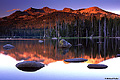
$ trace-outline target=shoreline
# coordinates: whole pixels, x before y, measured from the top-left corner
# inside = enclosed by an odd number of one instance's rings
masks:
[[[5,41],[8,40],[41,40],[39,39],[33,39],[31,38],[32,39],[27,38],[29,39],[25,38],[6,38],[8,39],[4,38],[0,38],[0,41],[5,40]]]
[[[84,39],[97,39],[102,38],[115,39],[120,39],[120,37],[62,37],[60,38],[56,37],[59,39],[79,39],[77,38],[81,39],[79,38]],[[0,38],[0,40],[40,40],[42,39],[34,38]],[[48,39],[47,37],[46,39]],[[52,39],[52,38],[51,37],[51,39]]]

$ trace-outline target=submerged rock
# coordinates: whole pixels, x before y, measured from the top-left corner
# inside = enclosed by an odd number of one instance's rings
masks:
[[[71,59],[66,59],[63,61],[68,62],[83,62],[87,61],[87,59],[81,58],[75,58]]]
[[[69,48],[59,48],[58,50],[60,54],[64,55],[69,52]]]
[[[15,48],[14,47],[14,46],[10,44],[7,44],[3,46],[3,49],[8,50]]]
[[[101,64],[89,64],[87,67],[90,69],[104,69],[108,67],[107,65]]]
[[[59,41],[59,47],[64,48],[68,48],[72,46],[70,43],[63,39]]]
[[[17,64],[16,65],[17,68],[23,71],[26,71],[31,72],[36,71],[44,67],[44,64],[40,63],[41,62],[31,61],[23,61],[25,62],[21,62]]]
[[[120,57],[120,54],[117,54],[116,57]]]

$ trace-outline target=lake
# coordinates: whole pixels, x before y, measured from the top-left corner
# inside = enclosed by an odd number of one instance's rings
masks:
[[[120,57],[114,57],[118,54],[120,54],[120,40],[116,39],[106,39],[102,38],[104,39],[65,39],[73,45],[69,48],[59,48],[58,45],[59,40],[43,39],[43,43],[39,43],[38,40],[1,40],[0,43],[0,80],[104,80],[108,78],[109,79],[114,79],[119,80],[120,78]],[[28,72],[20,70],[15,66],[18,63],[23,61],[35,61],[40,62],[45,64],[45,67],[33,72]],[[108,65],[108,68],[104,69],[91,69],[87,68],[88,64],[101,64],[99,63],[103,64]],[[65,59],[70,59],[73,58],[84,58],[89,60],[85,62],[73,63],[64,62]],[[3,46],[7,44],[11,44],[15,46],[16,47],[10,50],[5,50],[4,51]]]

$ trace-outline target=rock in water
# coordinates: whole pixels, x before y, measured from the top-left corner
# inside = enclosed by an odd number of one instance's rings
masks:
[[[59,47],[64,48],[68,48],[72,46],[70,43],[63,39],[59,41]]]
[[[58,38],[54,37],[51,39],[55,40]]]
[[[3,46],[3,49],[8,50],[15,48],[14,47],[14,46],[10,44],[7,44]]]
[[[120,57],[120,54],[117,54],[116,57]]]
[[[83,62],[87,61],[87,59],[81,58],[75,58],[71,59],[66,59],[63,61],[68,62]]]
[[[60,54],[64,55],[69,52],[69,48],[59,48],[58,50]]]
[[[104,69],[108,67],[107,65],[101,64],[89,64],[87,67],[90,69]]]
[[[39,43],[42,43],[44,41],[40,40],[39,39]]]
[[[44,67],[44,64],[40,63],[41,62],[31,61],[23,61],[25,62],[21,62],[17,64],[16,65],[17,68],[23,71],[31,72],[36,71]]]

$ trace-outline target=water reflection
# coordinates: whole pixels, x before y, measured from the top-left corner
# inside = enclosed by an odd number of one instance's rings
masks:
[[[73,46],[68,49],[62,49],[58,48],[58,40],[44,40],[44,42],[43,43],[39,43],[38,40],[28,41],[0,41],[0,75],[3,77],[0,77],[0,80],[105,80],[105,78],[110,78],[108,77],[117,78],[115,77],[120,78],[119,74],[119,70],[120,64],[119,66],[120,60],[120,58],[112,58],[116,56],[116,54],[120,54],[120,50],[119,49],[120,47],[119,40],[113,39],[91,39],[93,40],[85,39],[68,39],[67,41],[71,43]],[[35,72],[29,73],[18,70],[15,66],[18,63],[22,61],[35,61],[42,62],[47,65],[43,68]],[[87,65],[91,63],[96,64],[104,64],[108,66],[108,68],[103,70],[96,70],[92,69],[92,70],[87,68]],[[88,61],[84,63],[69,63],[63,62],[64,59],[68,59],[71,58],[83,58],[88,59]],[[11,44],[15,46],[16,47],[10,50],[4,50],[2,46],[6,44]],[[73,45],[83,44],[80,46],[75,46]],[[103,42],[101,43],[96,43],[98,42]],[[7,75],[8,77],[5,76]]]
[[[58,51],[60,54],[64,55],[69,52],[69,48],[59,48]]]
[[[87,67],[88,63],[74,63],[64,64],[64,62],[63,61],[59,61],[51,63],[47,66],[46,66],[40,70],[39,70],[35,72],[29,73],[21,71],[16,68],[15,69],[15,64],[19,62],[15,60],[15,59],[11,57],[6,55],[0,54],[0,75],[3,77],[0,77],[0,80],[105,80],[105,78],[116,78],[120,79],[119,71],[120,63],[119,65],[120,61],[120,58],[116,58],[110,59],[100,63],[100,64],[104,64],[108,65],[108,68],[106,69],[100,70],[102,69],[96,69],[98,70],[92,69],[88,69]],[[3,62],[4,60],[4,64]],[[6,76],[7,74],[7,78]]]
[[[75,58],[84,58],[89,60],[85,63],[91,63],[96,64],[101,62],[107,59],[115,57],[116,54],[119,54],[119,41],[116,39],[90,39],[92,40],[86,39],[68,39],[67,41],[71,43],[73,46],[67,49],[58,48],[58,40],[45,40],[45,38],[43,43],[39,43],[38,40],[28,41],[0,41],[0,50],[3,54],[8,55],[14,58],[18,61],[22,60],[29,61],[33,61],[44,62],[42,63],[47,64],[58,61],[63,61],[64,59]],[[11,44],[15,46],[15,48],[7,51],[3,49],[3,45],[5,45],[6,44]],[[74,46],[74,45],[78,45],[78,46]],[[79,46],[79,44],[80,44],[82,45]],[[98,42],[100,43],[97,43]]]

